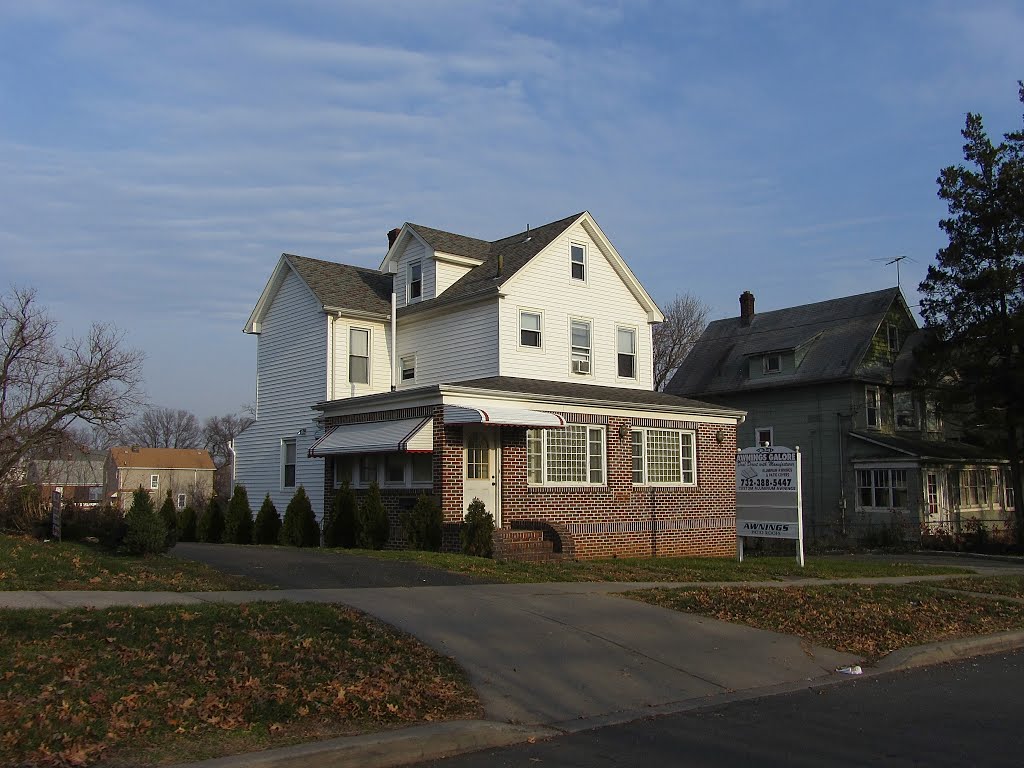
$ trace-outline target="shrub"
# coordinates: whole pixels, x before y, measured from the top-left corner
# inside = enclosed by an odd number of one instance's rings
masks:
[[[13,532],[30,534],[35,533],[45,525],[48,526],[49,516],[49,507],[48,500],[42,500],[38,486],[32,485],[26,485],[19,487],[9,485],[4,496],[3,503],[0,507],[0,530],[8,530]]]
[[[416,550],[439,551],[442,543],[443,518],[441,509],[435,501],[424,493],[421,493],[412,510],[402,513],[401,520],[410,549]]]
[[[481,557],[491,557],[493,553],[493,544],[494,522],[493,516],[486,510],[484,502],[478,498],[474,498],[468,507],[466,517],[460,533],[463,554]]]
[[[194,508],[190,504],[178,512],[178,523],[179,541],[188,542],[193,542],[197,541],[197,516]]]
[[[347,480],[342,483],[335,495],[329,517],[324,522],[324,538],[325,546],[351,548],[356,545],[356,532],[357,500]]]
[[[61,538],[68,541],[80,541],[91,537],[108,544],[120,525],[124,525],[121,513],[109,504],[99,505],[89,508],[69,500],[64,506],[62,513]],[[123,530],[120,536],[123,540]]]
[[[125,550],[132,554],[146,554],[164,552],[167,548],[167,529],[162,518],[155,510],[149,492],[140,486],[133,494],[133,506],[125,516],[126,528],[123,544]]]
[[[219,543],[223,540],[224,526],[224,518],[219,497],[211,496],[207,502],[206,507],[198,522],[197,530],[199,541],[213,543]]]
[[[379,486],[376,482],[372,482],[366,495],[358,509],[356,517],[356,540],[359,547],[369,549],[382,549],[388,541],[390,530],[389,521],[382,500]]]
[[[287,507],[279,537],[281,544],[299,547],[315,547],[319,545],[320,539],[320,531],[308,497],[303,486],[299,486]]]
[[[179,534],[177,522],[177,515],[172,495],[171,489],[168,489],[166,493],[165,498],[160,508],[160,515],[165,525],[166,533],[167,549],[172,548],[179,538]]]
[[[235,485],[225,518],[224,542],[242,544],[251,544],[253,537],[253,524],[252,513],[245,487],[241,485]]]
[[[278,544],[282,523],[280,516],[268,493],[265,498],[256,517],[253,533],[253,539],[255,544]]]

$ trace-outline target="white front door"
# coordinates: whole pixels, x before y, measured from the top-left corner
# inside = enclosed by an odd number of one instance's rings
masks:
[[[480,498],[494,518],[496,528],[500,526],[500,514],[497,491],[498,479],[498,428],[476,425],[465,425],[464,430],[464,469],[463,473],[464,491],[463,514],[474,498]]]

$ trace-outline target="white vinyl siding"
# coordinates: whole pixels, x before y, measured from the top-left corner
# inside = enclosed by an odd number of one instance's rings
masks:
[[[436,293],[439,296],[459,279],[467,273],[472,268],[443,262],[434,262]]]
[[[407,319],[399,319],[398,338],[398,353],[401,358],[415,353],[417,367],[415,382],[404,382],[405,386],[421,386],[466,379],[498,375],[498,351],[495,340],[498,336],[497,321],[497,306],[493,301],[462,308],[452,308],[444,314],[423,318],[413,316]],[[403,382],[399,381],[397,387],[402,388]],[[514,327],[518,319],[512,319]]]
[[[262,322],[261,332],[257,337],[257,421],[236,438],[236,482],[246,487],[249,496],[257,506],[268,492],[277,508],[283,513],[295,490],[281,488],[281,440],[291,438],[296,440],[296,485],[303,485],[319,518],[323,510],[323,460],[307,458],[306,453],[314,438],[315,427],[310,406],[328,397],[327,355],[328,317],[310,291],[289,268]]]
[[[643,389],[653,389],[651,328],[644,310],[583,227],[575,225],[512,277],[503,287],[505,295],[500,301],[500,375]],[[589,379],[570,372],[570,318],[592,319],[592,372]],[[616,327],[637,328],[636,380],[617,376]],[[519,311],[523,308],[544,313],[543,354],[534,348],[520,346]],[[585,244],[587,248],[587,278],[585,282],[571,279],[569,272],[569,241]]]
[[[413,238],[398,259],[394,283],[397,305],[401,307],[420,300],[426,300],[435,297],[435,263],[430,252],[417,240]],[[410,264],[419,261],[422,268],[422,293],[420,299],[409,299],[407,292],[409,270]]]
[[[373,393],[389,391],[391,384],[390,329],[386,324],[369,322],[341,317],[334,321],[332,358],[334,367],[332,379],[334,384],[327,395],[327,399],[339,399]],[[370,384],[354,384],[348,380],[349,342],[353,328],[370,330]]]

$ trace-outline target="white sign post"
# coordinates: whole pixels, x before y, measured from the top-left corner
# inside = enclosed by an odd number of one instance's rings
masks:
[[[743,561],[745,537],[752,537],[797,540],[797,562],[804,567],[801,475],[801,459],[799,447],[792,449],[780,446],[764,446],[744,449],[737,451],[736,480],[736,506],[737,554],[739,562]]]

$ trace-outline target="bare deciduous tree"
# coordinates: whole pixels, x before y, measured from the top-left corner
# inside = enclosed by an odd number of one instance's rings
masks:
[[[233,457],[229,445],[238,435],[256,420],[245,407],[241,413],[209,418],[204,423],[203,433],[205,446],[212,456],[216,469],[215,482],[218,493],[226,497],[231,494],[231,466]]]
[[[0,297],[0,479],[5,478],[23,457],[60,439],[71,424],[77,420],[102,428],[123,420],[137,407],[141,394],[143,352],[123,347],[124,334],[110,325],[95,323],[83,338],[69,338],[61,343],[57,339],[57,324],[36,301],[36,290],[27,288],[12,288],[9,293]]]
[[[678,294],[663,310],[666,320],[654,328],[653,335],[654,359],[654,388],[659,391],[663,389],[705,329],[710,308],[700,299],[688,293]]]
[[[203,441],[203,433],[196,416],[187,410],[161,407],[149,407],[129,423],[123,433],[124,441],[145,447],[158,448],[181,448],[192,449],[200,447]]]

